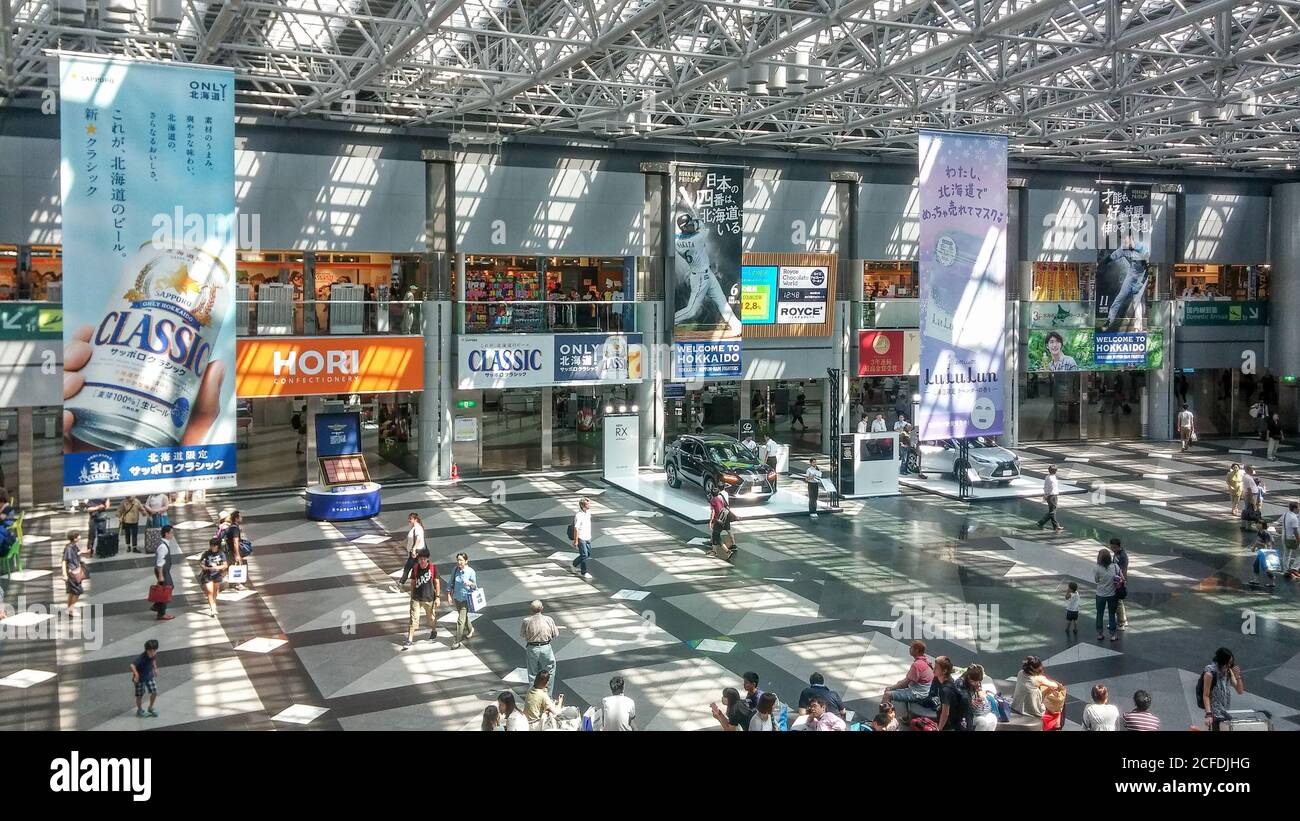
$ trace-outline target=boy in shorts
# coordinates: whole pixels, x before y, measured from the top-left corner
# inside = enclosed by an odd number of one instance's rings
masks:
[[[136,717],[157,717],[159,713],[154,709],[157,697],[156,675],[158,667],[156,657],[159,646],[158,640],[150,639],[144,644],[144,652],[130,663],[135,696]],[[142,706],[143,695],[147,690],[149,694],[149,706],[147,712]]]

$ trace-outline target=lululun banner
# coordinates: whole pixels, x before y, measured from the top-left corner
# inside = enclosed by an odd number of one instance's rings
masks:
[[[918,424],[920,440],[996,435],[1004,431],[1004,401],[1001,381],[1004,359],[1007,202],[1006,174],[1007,138],[991,135],[922,131],[919,136],[920,276],[921,379]]]
[[[64,498],[77,499],[234,486],[236,478],[234,278],[236,237],[234,190],[234,77],[232,71],[66,54],[60,57],[61,175],[64,289]]]

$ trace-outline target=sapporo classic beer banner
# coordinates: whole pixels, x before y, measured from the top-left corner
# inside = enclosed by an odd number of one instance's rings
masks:
[[[64,54],[60,57],[65,376],[64,381],[64,497],[74,499],[233,486],[236,480],[234,279],[236,236],[234,192],[234,79],[232,71]]]
[[[1006,174],[1007,139],[1001,136],[922,131],[919,136],[921,395],[918,422],[920,440],[996,435],[1004,431],[1004,400],[1002,377],[1004,358],[1007,201]]]

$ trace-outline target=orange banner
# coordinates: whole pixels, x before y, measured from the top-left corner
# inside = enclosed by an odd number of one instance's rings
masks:
[[[424,340],[419,336],[376,336],[372,337],[275,337],[239,339],[237,345],[237,369],[236,392],[240,398],[410,391],[423,390]]]

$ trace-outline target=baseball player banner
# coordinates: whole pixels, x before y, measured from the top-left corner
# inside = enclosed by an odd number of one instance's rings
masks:
[[[1098,262],[1095,275],[1095,328],[1100,331],[1140,331],[1145,329],[1148,310],[1147,292],[1152,225],[1151,214],[1151,186],[1118,184],[1104,186],[1099,192]]]
[[[61,179],[64,269],[64,496],[67,500],[233,486],[236,482],[235,321],[234,74],[229,70],[66,54],[60,59]]]
[[[741,279],[744,168],[735,166],[696,166],[678,165],[676,169],[674,300],[674,340],[739,340],[742,334]]]
[[[1002,434],[1004,422],[1003,376],[1005,325],[1007,196],[1006,179],[1007,138],[1000,136],[922,130],[919,135],[920,279],[921,380],[918,425],[921,441]]]

